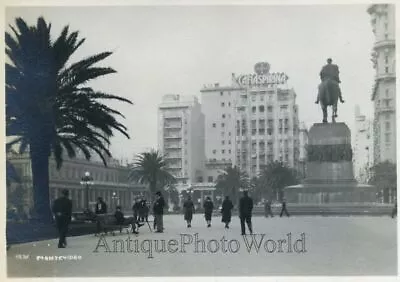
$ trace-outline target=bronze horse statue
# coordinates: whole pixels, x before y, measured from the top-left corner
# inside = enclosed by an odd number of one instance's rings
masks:
[[[332,123],[335,123],[335,119],[337,116],[337,107],[339,96],[340,90],[338,82],[332,79],[328,78],[326,79],[325,79],[320,83],[319,88],[318,94],[319,100],[318,98],[323,114],[323,123],[327,123],[327,110],[328,106],[332,106]]]

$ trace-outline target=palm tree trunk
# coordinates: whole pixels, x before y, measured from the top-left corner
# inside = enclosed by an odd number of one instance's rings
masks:
[[[32,168],[33,191],[34,205],[34,209],[35,213],[34,217],[39,220],[47,223],[52,221],[52,217],[50,205],[49,180],[49,157],[50,147],[45,145],[31,143],[30,153]]]

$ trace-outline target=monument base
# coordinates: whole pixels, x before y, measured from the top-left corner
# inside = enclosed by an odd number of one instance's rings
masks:
[[[285,198],[288,203],[305,204],[318,204],[341,203],[373,203],[377,201],[377,191],[374,186],[363,184],[359,184],[355,182],[348,183],[317,183],[313,184],[309,183],[305,183],[297,185],[289,186],[285,188]]]

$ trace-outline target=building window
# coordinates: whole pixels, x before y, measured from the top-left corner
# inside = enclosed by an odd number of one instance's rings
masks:
[[[386,131],[390,131],[390,122],[388,121],[386,121],[385,124]]]
[[[388,34],[386,32],[385,34],[384,37],[385,35],[385,40],[388,40]]]
[[[203,177],[201,176],[200,175],[197,179],[198,182],[201,183],[203,182]]]
[[[230,148],[228,152],[229,152],[230,155],[231,153],[231,149]]]
[[[225,136],[225,132],[223,131],[221,131],[221,136],[224,137]]]
[[[254,105],[252,108],[252,113],[256,113],[256,107]]]
[[[385,56],[385,64],[388,64],[388,56]]]
[[[216,154],[216,150],[211,151],[214,153],[212,154]]]
[[[223,102],[221,102],[221,107],[224,107],[225,105],[225,103]]]
[[[228,136],[231,136],[231,132],[230,133],[229,131]]]
[[[385,139],[386,143],[390,143],[390,139],[391,135],[390,133],[386,133],[385,135]]]
[[[389,68],[387,67],[385,67],[385,73],[389,73]]]
[[[388,23],[383,24],[385,25],[385,30],[388,30]]]
[[[216,128],[216,123],[214,123],[212,124],[213,128]]]
[[[272,111],[273,113],[273,107],[272,106],[268,106],[267,109],[267,111],[271,113]]]
[[[225,118],[225,114],[222,114],[222,118]]]
[[[225,124],[223,123],[220,124],[222,125],[220,126],[225,127]]]
[[[220,95],[221,96],[223,96],[223,92],[221,90]]]
[[[386,97],[389,97],[389,89],[386,89],[385,92]]]
[[[253,102],[256,101],[256,94],[253,94],[252,96],[252,100]]]
[[[264,112],[265,109],[263,105],[261,105],[260,107],[259,105],[259,110],[260,112]]]
[[[231,144],[231,140],[230,141],[229,139],[228,144]]]
[[[223,139],[221,142],[222,145],[225,145],[225,141]]]
[[[213,176],[208,176],[208,182],[211,183],[213,182]]]
[[[229,108],[231,105],[231,103],[229,101],[228,104]]]
[[[225,150],[223,149],[221,151],[223,155],[225,152]]]

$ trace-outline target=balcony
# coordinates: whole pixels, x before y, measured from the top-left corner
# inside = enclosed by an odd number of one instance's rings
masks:
[[[168,164],[167,167],[169,169],[182,169],[182,165],[180,164]]]
[[[182,124],[180,123],[164,123],[164,128],[167,129],[180,129],[182,128]]]
[[[390,106],[379,106],[381,107],[377,107],[377,111],[381,113],[386,112],[393,112],[395,111],[394,107]]]
[[[164,157],[166,159],[182,159],[182,154],[167,153]]]
[[[164,137],[164,139],[180,139],[182,138],[182,134],[165,134]]]
[[[375,41],[374,48],[375,50],[383,47],[393,47],[394,49],[395,45],[395,40],[393,39],[387,39],[383,40],[380,41],[376,42]]]
[[[166,144],[165,147],[165,149],[180,149],[182,148],[181,144]]]
[[[390,72],[392,73],[384,73],[377,75],[376,74],[375,80],[387,80],[396,79],[396,76],[394,72]]]

